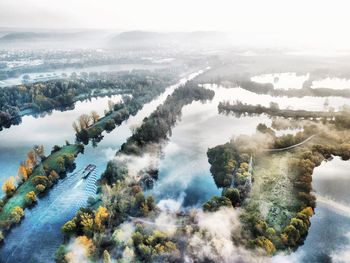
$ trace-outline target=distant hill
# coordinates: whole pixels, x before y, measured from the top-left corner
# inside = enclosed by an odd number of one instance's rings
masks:
[[[71,32],[53,31],[51,32],[9,32],[4,34],[0,34],[0,49],[1,47],[36,48],[52,48],[56,47],[61,48],[66,47],[68,48],[81,46],[82,47],[88,47],[96,45],[102,46],[101,42],[105,41],[108,33],[101,31],[83,31]]]
[[[159,48],[183,47],[183,48],[192,46],[195,47],[199,47],[204,46],[208,47],[215,46],[221,46],[222,44],[226,44],[229,40],[226,34],[221,32],[208,31],[188,32],[162,33],[157,32],[141,31],[126,31],[111,37],[108,43],[109,47],[116,48],[128,49]]]
[[[45,31],[41,30],[35,31],[15,31],[9,32],[8,30],[0,31],[0,48],[14,47],[23,48],[77,48],[88,47],[107,48],[125,50],[143,50],[182,49],[186,50],[190,48],[200,49],[202,48],[209,49],[215,47],[221,47],[227,45],[230,41],[225,33],[211,31],[183,32],[163,33],[147,31],[128,31],[116,34],[111,31],[96,30],[68,31]]]

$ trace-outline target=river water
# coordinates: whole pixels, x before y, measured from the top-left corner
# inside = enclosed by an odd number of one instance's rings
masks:
[[[313,175],[313,188],[316,194],[316,207],[315,214],[311,220],[311,226],[307,237],[304,244],[294,254],[281,258],[294,262],[317,263],[326,263],[330,262],[339,263],[345,263],[350,262],[350,197],[349,193],[350,185],[350,161],[342,161],[338,156],[331,161],[323,162],[320,167],[315,168]]]
[[[181,210],[199,206],[213,195],[222,192],[216,186],[209,171],[210,167],[206,155],[207,149],[227,142],[230,138],[243,134],[249,135],[255,133],[256,125],[262,122],[268,125],[272,122],[266,115],[238,118],[233,115],[219,114],[217,107],[219,102],[226,100],[232,101],[237,99],[247,103],[267,105],[272,101],[278,102],[281,108],[291,107],[298,109],[322,110],[324,98],[274,98],[267,95],[258,95],[239,88],[228,89],[214,85],[204,85],[216,92],[213,100],[205,103],[195,102],[184,107],[181,118],[173,129],[171,137],[163,149],[163,157],[160,162],[158,180],[150,193],[154,194],[160,206],[174,210]],[[95,147],[89,145],[85,147],[85,153],[78,156],[76,160],[76,169],[49,191],[47,195],[39,200],[37,206],[30,210],[26,210],[26,217],[20,225],[15,228],[7,235],[5,244],[0,249],[1,262],[52,262],[54,252],[62,241],[60,227],[68,220],[72,218],[80,207],[85,205],[89,196],[94,196],[96,188],[95,182],[104,170],[108,161],[113,158],[116,152],[131,134],[131,129],[135,127],[172,93],[177,85],[170,87],[159,97],[145,106],[137,114],[109,133],[104,133],[104,139]],[[101,114],[107,106],[108,97],[77,103],[74,110],[63,112],[54,111],[51,115],[36,119],[30,116],[24,116],[22,124],[0,132],[0,179],[16,173],[19,161],[25,158],[25,154],[33,144],[44,144],[47,153],[54,144],[61,145],[66,140],[74,141],[74,134],[70,124],[81,114],[97,109]],[[323,204],[318,202],[315,216],[313,217],[309,235],[304,245],[294,255],[282,258],[294,262],[331,262],[329,261],[318,261],[323,252],[334,259],[334,254],[347,248],[350,229],[349,219],[344,212],[344,206],[336,211],[325,202]],[[335,159],[331,162],[326,163],[315,170],[313,185],[318,194],[335,202],[341,200],[343,204],[350,200],[343,198],[348,197],[346,190],[348,186],[341,178],[346,180],[344,174],[350,167],[344,167],[348,163]],[[81,177],[81,172],[89,163],[97,165],[96,170],[85,181]],[[350,99],[329,98],[330,105],[334,107],[349,103]],[[340,183],[333,188],[329,187],[334,175]],[[179,81],[183,83],[197,74],[193,74]],[[306,261],[306,255],[312,255],[315,261]],[[332,247],[327,244],[328,240],[334,241]],[[330,177],[326,180],[322,174]],[[119,100],[116,95],[112,100]],[[332,164],[336,166],[325,169]]]
[[[114,157],[115,153],[131,134],[131,129],[141,123],[143,119],[149,115],[159,105],[165,100],[167,96],[173,92],[175,88],[198,75],[199,71],[181,79],[178,84],[168,87],[165,92],[151,102],[145,105],[136,115],[131,117],[120,126],[109,133],[104,133],[104,138],[95,148],[90,144],[85,147],[84,154],[80,154],[76,160],[76,167],[75,171],[69,174],[48,192],[43,198],[39,199],[38,204],[30,210],[26,209],[26,218],[6,236],[5,244],[1,247],[0,254],[1,262],[53,262],[54,253],[63,240],[60,231],[62,225],[73,217],[80,207],[85,206],[89,196],[94,196],[96,191],[96,181],[105,169],[107,162]],[[97,110],[99,103],[95,104],[98,100],[101,105],[107,105],[107,102],[97,98],[95,101],[82,103],[80,104],[84,106],[75,105],[79,112],[55,112],[50,116],[38,119],[29,119],[27,123],[24,119],[21,126],[14,126],[7,130],[8,134],[3,139],[8,143],[8,147],[16,147],[21,143],[16,142],[16,136],[10,138],[10,131],[15,127],[15,129],[26,129],[21,127],[23,125],[33,126],[29,122],[39,120],[43,121],[55,114],[53,121],[57,118],[62,120],[61,127],[71,127],[71,123],[82,113],[86,113],[83,109],[90,111],[93,109]],[[50,148],[56,143],[61,144],[66,139],[73,140],[74,134],[72,127],[70,132],[64,128],[50,127],[51,122],[49,121],[41,127],[48,130],[38,138],[46,138],[39,142]],[[89,164],[94,164],[97,166],[93,173],[86,179],[82,179],[81,171]],[[74,115],[71,120],[65,117],[60,116],[60,114]],[[56,135],[60,138],[55,138],[49,133],[55,131],[57,128]],[[98,109],[102,112],[106,108],[102,106]],[[27,143],[31,145],[32,140]]]

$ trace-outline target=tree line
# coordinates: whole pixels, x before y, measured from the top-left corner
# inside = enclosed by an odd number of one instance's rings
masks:
[[[133,71],[131,72],[123,72],[112,74],[107,73],[101,74],[97,80],[90,80],[75,78],[61,80],[57,80],[7,87],[0,89],[0,129],[9,127],[13,124],[19,124],[23,111],[28,111],[32,113],[39,113],[45,111],[49,111],[53,109],[63,109],[72,106],[76,100],[104,95],[134,93],[136,94],[145,87],[166,86],[174,81],[175,74],[164,74],[160,71],[153,72],[149,71]]]

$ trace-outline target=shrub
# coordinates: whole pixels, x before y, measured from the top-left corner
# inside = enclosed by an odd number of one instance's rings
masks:
[[[39,184],[37,185],[36,186],[36,190],[40,193],[44,192],[46,188],[45,185]]]
[[[24,212],[22,208],[18,206],[17,206],[13,208],[11,212],[11,220],[16,223],[19,223],[22,217],[24,217]]]
[[[25,197],[25,201],[27,206],[31,206],[33,203],[37,201],[36,195],[34,191],[31,191],[27,193]]]

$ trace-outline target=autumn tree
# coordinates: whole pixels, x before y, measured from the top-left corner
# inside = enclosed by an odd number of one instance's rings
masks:
[[[48,177],[49,179],[52,183],[56,183],[58,181],[59,177],[59,175],[55,170],[51,170],[51,171]]]
[[[70,220],[68,221],[62,226],[61,231],[66,234],[71,234],[75,233],[77,227],[75,222],[74,220]]]
[[[18,172],[18,176],[20,180],[20,181],[25,182],[28,178],[28,174],[27,169],[25,165],[25,163],[21,163],[21,165],[19,167]]]
[[[100,117],[96,111],[92,111],[91,114],[91,118],[94,124],[95,123],[99,120]]]
[[[74,249],[68,252],[65,256],[66,261],[71,262],[76,262],[75,258],[76,260],[79,256],[80,262],[87,262],[89,255],[90,257],[95,250],[95,247],[91,239],[90,239],[86,236],[79,236],[74,240],[73,245],[75,247],[80,247],[79,251]],[[75,254],[79,252],[79,255]]]
[[[34,150],[30,150],[27,154],[26,167],[28,175],[29,174],[31,174],[35,165],[37,164],[37,158]]]
[[[109,214],[107,209],[104,207],[100,206],[96,211],[95,216],[95,223],[97,228],[100,229],[102,228],[103,224],[106,220],[107,219]]]
[[[16,189],[16,187],[14,183],[15,182],[15,178],[12,176],[10,177],[6,180],[5,181],[3,185],[2,184],[2,189],[4,193],[5,193],[7,197],[11,197],[14,193]]]
[[[13,222],[18,223],[19,223],[22,217],[24,217],[24,212],[22,208],[18,206],[17,206],[13,208],[11,212],[11,218]]]
[[[36,190],[40,193],[44,192],[46,188],[45,185],[41,184],[37,184],[39,185],[36,185]]]
[[[94,220],[91,214],[87,213],[83,213],[81,216],[81,220],[80,224],[82,225],[84,233],[90,235],[92,233],[94,224]]]
[[[36,203],[37,198],[35,192],[33,191],[31,191],[27,193],[25,197],[25,201],[27,206],[31,206],[35,201]]]

